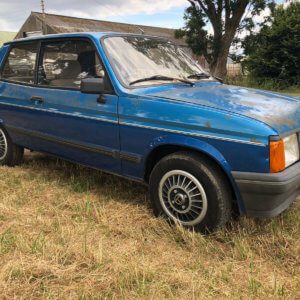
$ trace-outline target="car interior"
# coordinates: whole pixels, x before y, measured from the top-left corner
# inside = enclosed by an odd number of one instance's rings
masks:
[[[64,87],[79,88],[82,78],[99,78],[104,76],[104,71],[99,59],[95,50],[91,50],[85,51],[85,49],[79,52],[77,48],[75,52],[44,52],[43,62],[40,66],[39,71],[39,83],[43,85],[55,86],[60,87]]]
[[[55,87],[75,88],[79,88],[81,83],[81,79],[86,78],[101,78],[105,75],[103,67],[95,50],[88,41],[78,41],[73,41],[51,42],[42,46],[42,56],[40,60],[38,71],[38,84]],[[19,45],[11,50],[2,73],[2,78],[17,82],[21,82],[33,84],[34,82],[36,52],[29,48],[28,45]]]

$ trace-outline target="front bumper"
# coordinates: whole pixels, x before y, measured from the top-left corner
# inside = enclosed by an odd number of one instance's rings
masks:
[[[246,211],[246,215],[257,217],[272,217],[278,215],[288,207],[300,194],[300,162],[299,162],[279,173],[261,173],[239,172],[231,172],[239,189]]]

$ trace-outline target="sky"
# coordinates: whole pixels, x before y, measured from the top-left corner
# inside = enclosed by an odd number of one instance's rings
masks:
[[[49,13],[79,17],[112,21],[173,28],[179,28],[183,26],[183,17],[184,11],[188,4],[188,0],[98,0],[86,0],[82,1],[66,0],[44,0],[46,13]],[[0,0],[0,31],[18,31],[29,15],[31,11],[41,11],[40,0]]]
[[[82,1],[68,0],[44,0],[46,13],[50,13],[78,17],[94,19],[128,23],[173,28],[178,28],[183,27],[184,23],[183,17],[185,8],[189,5],[188,0],[86,0]],[[0,31],[10,31],[17,32],[30,14],[31,11],[41,11],[41,0],[0,0]],[[285,0],[277,0],[279,3]]]

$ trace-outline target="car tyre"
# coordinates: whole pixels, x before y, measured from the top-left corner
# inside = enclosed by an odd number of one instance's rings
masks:
[[[156,216],[163,216],[168,219],[171,223],[178,223],[185,227],[204,233],[210,233],[226,224],[230,218],[232,213],[232,193],[226,177],[217,165],[204,157],[195,153],[183,152],[177,152],[161,159],[155,166],[151,173],[149,182],[150,196],[154,211]]]
[[[24,148],[21,147],[13,143],[11,139],[6,130],[2,127],[0,127],[0,165],[14,166],[19,164],[22,162],[24,153]]]

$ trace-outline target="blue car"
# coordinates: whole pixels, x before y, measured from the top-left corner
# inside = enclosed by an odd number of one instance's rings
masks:
[[[25,148],[50,154],[68,160],[148,184],[155,215],[164,217],[171,222],[202,232],[210,232],[226,224],[233,212],[255,217],[271,217],[279,214],[295,200],[300,192],[299,134],[300,130],[300,100],[296,98],[274,93],[224,84],[207,73],[179,47],[164,39],[153,36],[106,32],[102,33],[79,33],[43,36],[22,39],[4,44],[0,51],[0,164],[11,166],[21,163]]]

